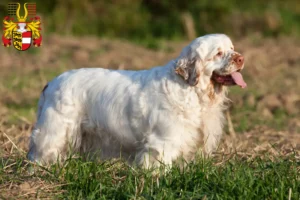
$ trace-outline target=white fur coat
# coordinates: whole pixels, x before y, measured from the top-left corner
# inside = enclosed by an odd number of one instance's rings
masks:
[[[213,34],[198,38],[185,48],[177,59],[172,60],[164,66],[140,71],[113,70],[98,68],[86,68],[65,72],[50,82],[44,89],[41,95],[38,107],[38,119],[31,136],[30,149],[28,155],[29,159],[42,163],[50,163],[65,157],[69,151],[94,154],[104,159],[123,157],[130,162],[135,162],[146,167],[160,163],[170,164],[181,156],[188,161],[193,159],[196,153],[200,151],[209,154],[216,148],[221,137],[223,124],[223,111],[227,85],[239,85],[244,88],[246,86],[239,71],[244,67],[243,57],[233,50],[233,46],[229,38],[222,34]]]

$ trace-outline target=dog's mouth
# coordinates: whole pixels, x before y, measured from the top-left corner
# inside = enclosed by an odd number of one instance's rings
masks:
[[[230,86],[234,85],[238,85],[242,88],[248,87],[245,81],[244,82],[243,77],[239,70],[232,73],[228,75],[221,75],[215,72],[213,72],[212,79],[213,80],[218,83],[223,85]]]

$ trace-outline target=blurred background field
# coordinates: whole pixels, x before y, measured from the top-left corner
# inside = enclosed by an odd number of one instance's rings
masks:
[[[218,32],[228,34],[233,41],[236,50],[240,52],[245,56],[246,64],[243,74],[248,86],[245,90],[234,86],[230,88],[229,96],[232,101],[229,108],[235,134],[226,126],[224,130],[225,134],[219,151],[224,154],[236,151],[248,158],[267,153],[276,156],[285,155],[295,152],[299,160],[300,142],[300,19],[300,2],[296,0],[237,1],[233,0],[214,1],[202,0],[179,1],[157,0],[104,0],[100,1],[84,0],[49,1],[36,0],[38,16],[41,16],[42,24],[43,45],[39,48],[31,47],[28,51],[20,52],[13,48],[0,47],[0,157],[8,156],[17,149],[26,151],[28,147],[28,137],[35,121],[38,97],[42,89],[47,82],[64,71],[75,68],[90,67],[100,67],[118,69],[133,69],[137,70],[165,64],[169,60],[177,57],[183,47],[194,38],[205,34]],[[0,4],[0,17],[3,19],[7,12],[7,3],[12,1],[2,0]],[[20,192],[20,187],[16,186],[16,193]]]
[[[1,48],[1,61],[0,65],[2,88],[1,102],[6,109],[15,111],[26,116],[30,121],[34,120],[35,107],[40,90],[46,82],[61,72],[71,68],[90,67],[98,67],[132,69],[140,69],[160,65],[177,56],[184,45],[194,38],[205,34],[219,32],[228,34],[232,39],[237,49],[247,57],[245,74],[249,87],[245,90],[233,87],[230,95],[234,101],[233,114],[234,125],[238,132],[248,131],[256,124],[268,125],[276,129],[299,130],[299,88],[299,73],[300,2],[295,0],[239,1],[232,0],[216,1],[202,1],[192,0],[187,2],[181,1],[155,0],[130,0],[116,1],[110,0],[94,1],[90,0],[42,1],[37,0],[37,13],[42,19],[43,46],[39,48],[31,47],[27,52],[18,52],[13,47],[7,48]],[[5,0],[0,2],[0,17],[3,18],[7,13],[7,3],[12,1]],[[9,115],[10,122],[16,122],[14,115]],[[24,12],[22,7],[20,15]],[[288,119],[293,119],[291,123]]]
[[[121,38],[143,43],[149,47],[155,47],[155,42],[159,39],[175,40],[190,39],[203,34],[214,32],[224,32],[236,38],[242,37],[253,34],[260,34],[264,36],[278,37],[279,35],[298,36],[300,32],[300,3],[296,0],[269,0],[261,1],[257,0],[249,1],[225,0],[221,1],[213,0],[191,0],[187,1],[153,0],[103,0],[99,1],[93,0],[83,0],[47,1],[39,0],[33,1],[29,0],[24,2],[37,2],[38,13],[43,19],[44,30],[45,34],[56,33],[67,35],[70,34],[79,36],[90,35],[113,38]],[[2,0],[0,3],[0,17],[3,18],[7,12],[7,3],[16,1]]]

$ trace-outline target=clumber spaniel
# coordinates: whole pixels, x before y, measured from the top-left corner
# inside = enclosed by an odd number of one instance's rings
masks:
[[[222,132],[224,103],[226,99],[226,86],[235,85],[246,87],[240,71],[244,66],[244,57],[234,51],[234,47],[228,36],[221,34],[211,34],[195,39],[191,44],[184,48],[179,57],[164,66],[140,71],[114,70],[95,68],[86,68],[65,72],[47,84],[41,95],[38,107],[38,119],[31,136],[30,147],[28,159],[44,164],[54,162],[58,159],[64,158],[68,151],[94,154],[102,159],[117,158],[121,157],[127,160],[147,167],[161,163],[170,164],[180,157],[188,161],[192,160],[197,152],[209,154],[216,148]]]

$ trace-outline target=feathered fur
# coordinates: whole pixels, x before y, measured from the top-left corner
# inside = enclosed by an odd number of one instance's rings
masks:
[[[226,99],[226,87],[213,82],[211,78],[213,72],[227,67],[232,67],[230,60],[230,55],[235,53],[230,39],[222,34],[213,34],[198,38],[185,48],[177,59],[171,61],[164,66],[140,71],[113,70],[97,68],[85,68],[66,72],[49,82],[40,97],[37,122],[31,135],[30,150],[28,154],[29,159],[35,161],[43,163],[49,163],[65,156],[70,147],[74,152],[96,153],[102,159],[117,158],[121,156],[130,162],[134,161],[146,167],[160,163],[170,164],[181,156],[187,160],[192,160],[195,154],[200,150],[207,154],[211,153],[217,146],[221,136],[224,119],[223,112]],[[224,51],[224,55],[221,59],[215,57],[220,48]]]

